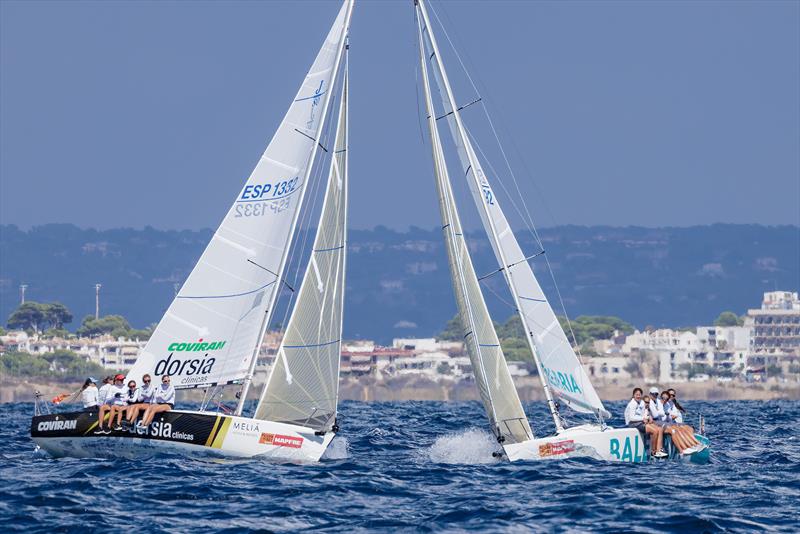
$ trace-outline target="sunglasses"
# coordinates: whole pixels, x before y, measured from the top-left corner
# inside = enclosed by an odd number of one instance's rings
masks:
[[[145,383],[150,383],[151,381],[150,379],[146,379],[142,381]]]

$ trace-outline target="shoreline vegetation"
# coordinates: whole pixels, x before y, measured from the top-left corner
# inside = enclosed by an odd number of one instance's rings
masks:
[[[448,401],[457,402],[479,400],[477,388],[472,381],[455,382],[448,380],[434,381],[421,377],[409,377],[385,380],[378,380],[368,377],[342,379],[340,386],[340,400],[351,400],[367,402],[416,401]],[[800,400],[800,382],[776,382],[753,383],[684,382],[657,384],[647,380],[613,383],[598,380],[593,384],[603,401],[617,401],[629,399],[631,390],[637,386],[642,387],[656,385],[662,389],[673,387],[678,390],[682,400]],[[0,376],[0,403],[33,402],[35,392],[39,391],[47,400],[64,393],[73,393],[80,388],[82,381],[48,381],[46,377],[32,377],[28,378]],[[522,402],[541,401],[545,400],[538,377],[531,376],[514,379]],[[204,390],[182,390],[179,394],[178,402],[198,402],[203,398]],[[257,399],[265,377],[257,377],[248,399]],[[235,404],[232,399],[225,397],[222,403]]]
[[[59,347],[49,352],[22,352],[19,347],[0,345],[0,402],[32,402],[37,390],[48,400],[58,395],[76,392],[87,376],[102,377],[124,369],[121,360],[119,369],[110,367],[107,361]],[[620,378],[593,376],[593,383],[603,401],[627,400],[633,387],[670,386],[678,390],[682,399],[707,400],[749,400],[800,399],[800,381],[781,378],[780,368],[770,369],[770,379],[756,382],[741,380],[741,370],[722,370],[706,365],[696,371],[708,374],[706,382],[678,381],[657,382],[658,368],[630,358],[628,376]],[[458,401],[479,400],[478,391],[473,379],[462,377],[456,380],[444,372],[435,377],[421,373],[398,376],[383,376],[379,373],[357,376],[341,376],[340,399],[372,402],[395,401]],[[9,318],[6,326],[23,330],[36,338],[49,339],[65,338],[74,345],[109,336],[137,337],[137,341],[149,338],[153,327],[142,330],[133,329],[124,317],[116,315],[98,317],[86,316],[74,334],[64,327],[74,319],[72,314],[63,304],[27,302],[18,307]],[[634,332],[634,326],[614,316],[579,316],[568,323],[564,317],[558,317],[574,346],[579,347],[587,364],[602,353],[595,351],[594,343]],[[532,358],[519,317],[513,316],[504,323],[495,323],[504,353],[509,360],[530,364]],[[515,376],[515,383],[522,401],[543,401],[544,395],[537,376]],[[440,340],[459,340],[461,329],[455,316],[436,337]],[[738,326],[744,319],[731,312],[722,312],[713,323],[717,326]],[[185,390],[179,399],[186,402],[201,401],[204,395],[203,390]],[[250,397],[257,398],[266,375],[258,373]],[[7,333],[0,327],[0,335]],[[707,379],[713,376],[721,380]]]

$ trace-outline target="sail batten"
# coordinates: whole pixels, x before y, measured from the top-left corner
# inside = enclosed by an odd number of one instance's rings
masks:
[[[352,9],[352,0],[346,0],[342,6],[323,44],[280,125],[191,272],[168,308],[128,375],[138,381],[145,373],[157,376],[169,374],[176,388],[201,387],[244,380],[245,388],[249,382],[257,350],[273,310],[289,246],[304,199],[306,184],[315,159],[317,144],[294,132],[296,123],[313,137],[319,137],[326,119],[331,88],[334,84]]]

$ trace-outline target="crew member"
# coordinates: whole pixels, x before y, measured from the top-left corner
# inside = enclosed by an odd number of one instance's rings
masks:
[[[641,434],[651,434],[651,453],[654,457],[661,458],[666,456],[662,449],[663,441],[663,430],[660,426],[653,424],[647,405],[642,399],[643,390],[638,387],[633,390],[632,400],[628,403],[625,412],[625,419],[627,427],[636,428]]]
[[[142,422],[142,426],[146,427],[151,424],[153,419],[156,414],[168,411],[174,407],[175,399],[175,390],[171,383],[169,375],[163,375],[161,378],[161,385],[156,390],[151,403],[145,411]]]
[[[102,405],[106,402],[109,389],[113,386],[114,380],[112,376],[108,376],[103,379],[103,385],[99,387],[98,394],[98,405]]]
[[[81,389],[81,398],[84,411],[91,411],[97,408],[98,404],[98,389],[96,385],[96,379],[89,377],[86,380]]]
[[[94,434],[109,434],[112,430],[103,428],[105,416],[110,412],[109,421],[109,428],[113,422],[114,410],[115,406],[124,406],[123,394],[125,393],[123,384],[125,376],[118,374],[113,379],[113,385],[110,385],[105,396],[105,401],[100,407],[98,415],[98,427]]]
[[[142,376],[142,385],[139,389],[139,393],[138,402],[128,406],[126,414],[127,421],[132,424],[136,422],[140,412],[147,409],[152,401],[156,388],[151,383],[151,377],[148,373]]]

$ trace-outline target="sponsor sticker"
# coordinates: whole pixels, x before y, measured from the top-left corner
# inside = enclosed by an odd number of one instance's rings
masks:
[[[77,424],[77,420],[51,420],[49,421],[43,421],[38,424],[37,430],[41,432],[45,432],[67,430],[72,430],[76,429]]]
[[[280,447],[301,448],[303,442],[303,438],[269,433],[261,433],[259,441],[260,444],[266,444]]]
[[[564,441],[546,443],[539,446],[539,453],[540,457],[554,456],[568,453],[575,450],[574,440],[566,440]]]

